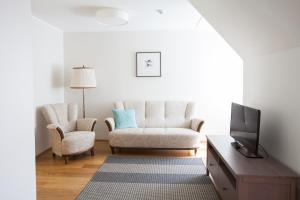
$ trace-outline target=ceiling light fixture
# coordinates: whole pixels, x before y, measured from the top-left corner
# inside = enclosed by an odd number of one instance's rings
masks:
[[[164,12],[164,10],[162,9],[156,9],[156,12],[159,14],[163,14]]]
[[[129,17],[128,13],[122,10],[115,8],[101,8],[103,9],[99,9],[96,13],[96,17],[97,21],[101,24],[113,26],[119,26],[124,25],[128,23]]]

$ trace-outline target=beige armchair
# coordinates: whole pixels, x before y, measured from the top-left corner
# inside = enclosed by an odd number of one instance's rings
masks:
[[[94,147],[95,135],[94,128],[96,123],[96,119],[92,118],[77,119],[78,117],[78,108],[77,104],[72,103],[68,104],[62,104],[58,104],[46,105],[42,108],[42,112],[49,125],[47,126],[48,130],[51,135],[52,142],[52,146],[53,158],[56,155],[60,156],[64,158],[66,164],[67,164],[69,156],[79,154],[90,150],[92,157],[94,154]]]

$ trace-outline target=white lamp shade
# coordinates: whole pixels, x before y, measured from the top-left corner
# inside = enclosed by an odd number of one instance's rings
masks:
[[[95,69],[90,67],[76,67],[72,69],[71,82],[70,88],[95,88],[96,86],[96,80],[95,73]]]

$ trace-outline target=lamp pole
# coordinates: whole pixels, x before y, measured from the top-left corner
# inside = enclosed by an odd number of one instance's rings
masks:
[[[85,89],[83,86],[82,91],[83,97],[82,101],[83,105],[82,110],[83,114],[83,118],[85,118]],[[82,68],[84,69],[85,68],[84,64]]]
[[[82,88],[83,99],[82,103],[83,101],[83,111],[82,109],[83,113],[83,118],[85,118],[85,88]]]

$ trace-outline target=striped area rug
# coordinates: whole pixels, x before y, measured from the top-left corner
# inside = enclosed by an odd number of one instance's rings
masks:
[[[205,175],[206,170],[200,158],[157,157],[140,157],[118,156],[109,156],[106,161],[79,195],[76,200],[152,200],[156,199],[175,200],[179,199],[188,200],[218,200],[218,198],[213,185],[209,177]]]

